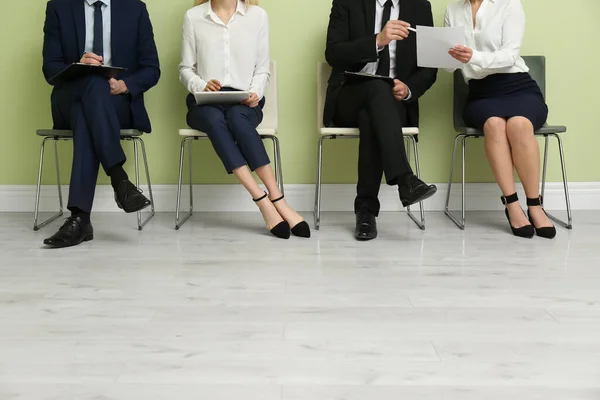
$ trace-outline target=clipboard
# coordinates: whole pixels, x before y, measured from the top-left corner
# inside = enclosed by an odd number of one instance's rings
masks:
[[[122,72],[127,70],[124,68],[101,65],[93,65],[78,63],[73,63],[51,78],[49,80],[52,85],[62,84],[88,75],[96,75],[104,77],[108,79],[114,78]]]
[[[347,71],[344,73],[345,79],[345,83],[353,83],[362,82],[367,80],[378,79],[382,80],[388,83],[392,86],[394,86],[394,81],[391,77],[364,73],[358,72],[351,72]]]
[[[194,93],[195,100],[197,105],[206,105],[229,104],[238,104],[247,99],[251,97],[251,92],[247,91],[221,91],[217,92],[202,92]]]

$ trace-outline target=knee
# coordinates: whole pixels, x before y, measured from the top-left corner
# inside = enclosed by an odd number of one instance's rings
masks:
[[[520,142],[527,139],[533,135],[534,131],[533,125],[527,118],[523,117],[514,117],[509,119],[507,123],[507,136],[511,142]]]
[[[491,140],[495,141],[506,140],[507,132],[507,125],[505,120],[497,117],[489,118],[484,125],[484,132],[486,140]]]
[[[95,93],[93,94],[102,93],[110,93],[110,87],[107,79],[101,76],[93,75],[89,75],[84,78],[85,86],[86,90]]]
[[[226,127],[223,113],[217,109],[200,106],[196,106],[189,111],[187,117],[188,125],[192,128],[209,134],[221,128],[225,128]]]
[[[228,111],[227,116],[227,122],[230,129],[235,133],[239,135],[242,135],[246,133],[253,132],[255,128],[248,113],[247,107],[243,106],[234,106]]]
[[[378,96],[384,96],[393,97],[393,92],[392,88],[390,84],[380,79],[373,79],[364,83],[367,85],[369,98],[372,98]]]

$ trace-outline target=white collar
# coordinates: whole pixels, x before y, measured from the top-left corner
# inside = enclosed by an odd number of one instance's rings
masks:
[[[87,4],[91,6],[93,6],[93,4],[98,0],[86,0]],[[101,0],[106,6],[110,6],[110,1],[112,0]]]
[[[245,15],[247,11],[247,7],[244,1],[240,0],[238,0],[237,4],[236,11],[235,13],[239,13],[243,16]],[[206,17],[212,17],[213,19],[218,18],[214,12],[212,8],[211,0],[209,0],[207,4],[208,6],[206,10],[205,18]]]
[[[379,4],[383,7],[387,1],[388,0],[377,0]],[[394,6],[398,6],[400,0],[392,0]]]

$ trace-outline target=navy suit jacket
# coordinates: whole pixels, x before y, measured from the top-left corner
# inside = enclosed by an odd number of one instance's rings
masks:
[[[125,81],[130,93],[133,128],[149,133],[152,129],[144,103],[143,94],[158,83],[160,76],[160,65],[152,27],[146,6],[141,0],[117,0],[111,2],[112,65],[128,69],[116,78]],[[79,62],[84,52],[86,30],[85,21],[84,0],[50,0],[47,5],[44,33],[43,58],[43,72],[47,81],[72,63]],[[61,89],[59,84],[53,89],[56,91]]]

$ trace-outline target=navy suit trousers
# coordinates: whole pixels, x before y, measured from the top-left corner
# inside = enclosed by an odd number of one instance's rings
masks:
[[[208,105],[196,106],[194,97],[190,94],[187,99],[187,103],[189,111],[187,115],[187,123],[192,128],[206,133],[210,140],[217,154],[222,161],[227,172],[230,173],[246,164],[253,171],[270,163],[269,159],[261,139],[256,129],[261,122],[263,117],[262,109],[265,102],[264,97],[260,102],[259,106],[253,108],[243,105]]]
[[[111,96],[108,81],[104,78],[97,76],[90,76],[63,85],[54,89],[52,96],[52,112],[55,129],[66,129],[73,130],[74,149],[68,206],[69,209],[77,208],[91,213],[100,163],[106,172],[115,166],[124,164],[126,157],[120,143],[120,129],[131,129],[132,121],[130,108],[131,100],[129,95]]]

